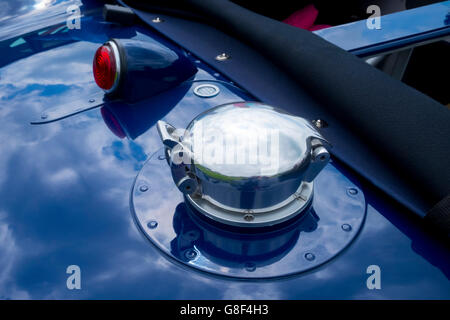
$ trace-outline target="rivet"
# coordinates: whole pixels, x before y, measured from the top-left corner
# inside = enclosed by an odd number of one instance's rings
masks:
[[[166,158],[166,156],[164,155],[160,155],[156,158],[158,158],[158,160],[165,160]]]
[[[218,61],[224,61],[230,59],[230,55],[229,55],[225,53],[222,53],[218,55],[214,58]]]
[[[184,254],[187,259],[192,260],[196,258],[197,256],[197,252],[193,249],[189,249],[184,253],[186,254]]]
[[[147,189],[149,189],[147,185],[141,185],[139,188],[139,189],[141,192],[145,192],[149,190]]]
[[[309,261],[313,261],[315,259],[315,255],[312,253],[306,253],[305,255],[305,259]]]
[[[321,119],[315,119],[317,120],[313,120],[312,123],[318,128],[324,128],[328,127],[328,123],[325,121]]]
[[[95,99],[89,99],[90,104],[91,103],[95,102]]]
[[[342,224],[342,227],[341,225],[342,230],[348,232],[352,230],[352,229],[351,225],[347,224]]]
[[[43,120],[48,118],[48,115],[44,113],[44,114],[41,115],[41,119],[43,119]]]
[[[243,218],[244,218],[245,221],[250,222],[254,220],[254,215],[250,213],[246,214],[245,214]]]
[[[245,270],[249,272],[252,272],[256,270],[256,264],[252,262],[246,262],[244,266]]]
[[[147,227],[150,229],[154,229],[158,226],[158,222],[154,220],[151,221],[147,223]]]
[[[220,77],[220,74],[218,73],[214,73],[215,78],[216,77]]]
[[[164,21],[164,20],[159,17],[154,17],[156,18],[152,19],[152,22],[155,23],[160,23]]]
[[[348,191],[348,194],[353,196],[357,194],[358,192],[359,191],[355,188],[348,188],[347,193]]]

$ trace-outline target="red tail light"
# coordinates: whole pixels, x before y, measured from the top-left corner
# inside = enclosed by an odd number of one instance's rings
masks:
[[[95,80],[98,86],[106,91],[110,92],[114,89],[116,84],[118,81],[118,58],[113,47],[112,48],[113,44],[109,42],[102,46],[98,48],[95,54],[93,62],[93,72]]]

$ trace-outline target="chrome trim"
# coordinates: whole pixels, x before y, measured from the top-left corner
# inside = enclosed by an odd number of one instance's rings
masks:
[[[303,182],[296,193],[289,198],[287,202],[283,202],[284,206],[272,208],[268,211],[252,210],[241,210],[241,212],[231,211],[215,205],[216,204],[195,195],[186,195],[188,202],[197,210],[204,215],[217,222],[238,227],[266,227],[273,226],[292,219],[303,213],[313,199],[313,183]],[[247,215],[252,215],[252,219],[246,219]]]
[[[103,44],[104,45],[109,45],[112,49],[115,60],[116,66],[116,77],[113,86],[109,89],[107,90],[103,89],[107,94],[111,93],[115,91],[119,85],[121,72],[121,64],[119,50],[117,44],[113,41],[110,40]]]
[[[314,33],[328,41],[357,56],[367,58],[395,52],[448,38],[450,34],[450,0],[428,5],[381,16],[381,29],[368,30],[367,25],[367,20],[362,20],[316,31]]]
[[[217,96],[220,93],[220,89],[215,85],[208,83],[204,84],[202,84],[195,87],[193,91],[195,95],[204,98],[209,98]],[[215,92],[206,94],[201,92],[200,90],[204,88],[210,88],[215,90],[213,91]]]
[[[227,211],[228,211],[246,214],[250,210],[255,214],[258,214],[277,210],[286,206],[290,203],[295,200],[300,196],[305,199],[309,197],[309,195],[306,195],[301,191],[305,189],[304,185],[304,181],[299,187],[295,193],[291,195],[286,199],[272,206],[258,209],[249,209],[237,208],[228,206],[221,203],[215,200],[208,195],[201,194],[202,199],[208,201],[217,207]],[[309,183],[312,185],[312,182]]]

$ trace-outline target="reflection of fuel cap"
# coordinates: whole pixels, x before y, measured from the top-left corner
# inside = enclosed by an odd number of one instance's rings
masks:
[[[242,102],[218,106],[199,115],[190,123],[185,131],[176,129],[163,121],[158,121],[158,129],[170,160],[169,163],[175,183],[195,208],[206,216],[220,222],[237,226],[255,227],[273,225],[292,218],[305,209],[312,199],[313,187],[312,181],[328,162],[329,154],[324,145],[325,140],[307,120],[258,102]]]
[[[223,228],[219,228],[198,218],[196,214],[192,211],[191,206],[182,203],[177,206],[174,216],[173,224],[177,237],[171,241],[171,253],[186,261],[193,260],[185,256],[195,250],[199,252],[210,260],[228,268],[244,266],[246,269],[253,268],[258,268],[275,263],[284,257],[292,248],[297,242],[298,238],[302,232],[313,232],[317,227],[317,218],[311,209],[302,219],[298,219],[293,223],[287,225],[274,231],[268,232],[244,233],[237,230],[228,230]]]

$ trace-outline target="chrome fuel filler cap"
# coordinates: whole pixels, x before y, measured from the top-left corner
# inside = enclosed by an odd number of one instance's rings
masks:
[[[330,155],[326,148],[328,144],[318,131],[306,120],[265,104],[257,102],[240,102],[221,105],[208,110],[195,117],[185,129],[178,129],[163,121],[158,121],[157,128],[165,149],[166,158],[176,185],[191,205],[200,213],[216,222],[239,227],[261,227],[272,226],[296,217],[308,208],[313,196],[313,181],[329,161]]]

